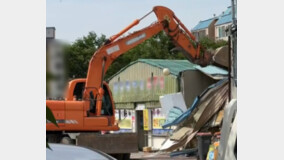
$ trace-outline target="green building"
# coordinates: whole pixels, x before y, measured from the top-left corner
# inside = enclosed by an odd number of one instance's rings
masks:
[[[210,73],[216,73],[220,75],[228,74],[226,71],[214,66],[209,66],[205,68],[201,68],[200,66],[193,64],[186,60],[172,60],[150,59],[140,59],[131,63],[109,78],[109,85],[112,92],[115,103],[116,111],[116,117],[119,121],[119,125],[121,129],[119,132],[138,132],[138,142],[140,149],[145,146],[150,146],[157,150],[170,130],[168,129],[162,129],[162,125],[165,121],[166,115],[162,113],[159,101],[159,97],[168,94],[181,92],[184,97],[186,106],[190,107],[192,100],[211,84],[215,83],[218,79],[223,78]],[[164,75],[162,71],[166,68],[170,70],[170,75]]]

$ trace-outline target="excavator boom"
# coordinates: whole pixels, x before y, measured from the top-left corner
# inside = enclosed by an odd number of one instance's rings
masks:
[[[103,81],[104,75],[113,61],[117,59],[121,55],[162,31],[163,31],[171,38],[173,42],[191,62],[204,66],[210,64],[211,59],[209,54],[203,51],[201,46],[195,41],[195,38],[179,19],[175,15],[170,9],[160,6],[155,6],[153,10],[141,18],[137,19],[124,29],[107,40],[104,45],[95,52],[90,61],[86,79],[75,79],[69,82],[64,101],[48,100],[46,101],[46,105],[51,109],[58,123],[59,128],[50,123],[46,124],[46,130],[52,134],[55,134],[52,132],[78,132],[108,130],[119,130],[118,126],[115,121],[115,108],[111,93],[107,83]],[[157,20],[149,26],[123,37],[122,35],[138,24],[143,19],[152,12],[156,14]]]
[[[200,50],[200,45],[195,41],[195,37],[190,32],[184,25],[175,15],[171,10],[165,7],[161,6],[156,6],[146,16],[153,12],[154,12],[158,20],[156,22],[145,28],[135,32],[125,37],[118,39],[120,36],[139,23],[145,16],[140,19],[136,20],[120,32],[117,34],[109,38],[103,46],[95,52],[89,64],[89,70],[88,70],[84,94],[84,99],[89,99],[91,94],[97,95],[96,114],[99,116],[101,112],[102,98],[104,92],[102,88],[103,80],[104,75],[114,60],[124,53],[145,41],[155,35],[162,31],[163,31],[172,39],[174,43],[182,52],[188,59],[194,63],[204,66],[208,65],[211,61],[211,57],[209,53],[203,52],[203,54]]]

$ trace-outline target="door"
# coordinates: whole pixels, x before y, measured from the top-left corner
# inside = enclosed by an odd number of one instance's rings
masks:
[[[138,148],[139,150],[143,150],[143,148],[145,145],[145,137],[143,118],[143,110],[137,110],[136,113],[137,120],[136,123],[137,128],[138,140]]]

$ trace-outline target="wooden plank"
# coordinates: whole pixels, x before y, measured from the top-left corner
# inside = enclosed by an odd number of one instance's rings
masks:
[[[183,127],[181,128],[175,132],[173,134],[170,138],[172,140],[176,140],[177,141],[181,140],[185,135],[186,137],[186,133],[194,131],[193,130],[193,128],[187,127]]]

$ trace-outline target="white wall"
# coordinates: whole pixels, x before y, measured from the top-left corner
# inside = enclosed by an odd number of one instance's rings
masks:
[[[215,26],[215,40],[226,40],[227,41],[228,40],[228,36],[223,37],[219,37],[219,28],[222,27],[226,28],[232,24],[233,23],[225,23],[227,24],[223,24],[221,25]],[[225,34],[228,35],[228,34],[229,33]]]

